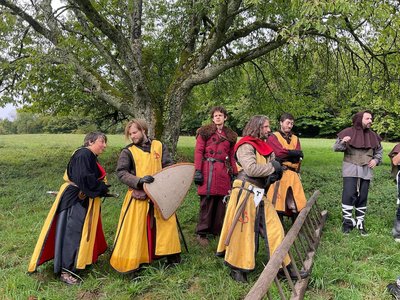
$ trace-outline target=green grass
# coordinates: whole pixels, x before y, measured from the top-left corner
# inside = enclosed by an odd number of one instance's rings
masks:
[[[215,257],[216,239],[204,250],[196,244],[194,231],[198,215],[198,198],[193,185],[178,213],[188,244],[190,253],[183,252],[183,264],[167,270],[162,262],[155,262],[141,273],[141,277],[135,281],[114,271],[109,265],[109,251],[99,259],[98,263],[83,272],[84,283],[79,286],[69,287],[58,281],[52,273],[52,263],[43,264],[37,273],[29,276],[26,272],[28,263],[43,223],[54,198],[45,193],[49,190],[58,190],[66,164],[72,152],[82,143],[83,135],[16,135],[0,136],[0,299],[63,299],[67,298],[74,299],[239,299],[244,297],[256,280],[263,267],[264,254],[259,252],[257,270],[249,275],[249,284],[239,284],[231,280],[222,259]],[[384,164],[375,169],[375,177],[370,189],[366,226],[370,233],[369,237],[360,237],[356,231],[347,236],[341,234],[341,217],[340,208],[342,183],[341,172],[342,154],[332,152],[333,139],[301,139],[305,157],[302,166],[302,178],[307,198],[317,189],[322,191],[317,203],[329,212],[328,218],[316,256],[306,299],[392,299],[385,291],[385,286],[399,275],[400,245],[394,242],[390,233],[395,213],[396,203],[395,199],[396,189],[394,182],[389,178],[390,164],[387,155],[394,144],[384,143]],[[99,158],[107,171],[112,190],[120,194],[119,199],[107,198],[102,207],[103,224],[108,244],[112,245],[121,205],[126,188],[117,181],[114,171],[119,151],[126,143],[121,135],[110,135],[107,151]],[[182,137],[178,143],[179,160],[193,161],[194,137]]]

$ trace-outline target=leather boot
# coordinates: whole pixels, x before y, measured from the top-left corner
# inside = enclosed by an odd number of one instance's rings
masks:
[[[301,270],[297,270],[299,271],[300,278],[299,279],[295,271],[292,267],[291,265],[290,265],[286,267],[292,280],[295,280],[307,278],[310,274],[308,271]],[[285,279],[286,277],[283,269],[280,269],[278,272],[278,278]]]
[[[394,224],[392,229],[392,233],[393,237],[394,238],[396,242],[400,242],[400,220],[395,219]]]
[[[230,275],[234,280],[238,282],[247,283],[247,275],[246,273],[239,270],[232,269],[230,273]]]

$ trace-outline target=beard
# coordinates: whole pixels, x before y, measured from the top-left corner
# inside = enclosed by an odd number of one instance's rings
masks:
[[[136,139],[132,140],[133,144],[136,145],[140,145],[144,143],[146,140],[147,142],[147,138],[145,134],[142,135],[142,136]]]

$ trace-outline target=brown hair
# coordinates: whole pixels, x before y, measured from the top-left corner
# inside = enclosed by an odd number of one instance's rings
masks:
[[[125,128],[124,134],[126,139],[128,140],[130,139],[129,134],[129,130],[134,123],[139,130],[144,132],[147,137],[148,130],[148,126],[145,120],[141,119],[132,119],[132,120],[128,122]]]
[[[84,145],[82,146],[86,147],[89,146],[91,142],[93,143],[98,139],[102,137],[107,144],[107,138],[105,134],[101,132],[96,131],[94,132],[90,132],[85,136],[84,141]]]
[[[280,117],[280,122],[283,122],[288,119],[289,120],[295,121],[294,120],[294,118],[292,114],[288,113],[283,113]]]
[[[214,113],[218,111],[224,114],[225,117],[228,117],[228,113],[226,109],[224,107],[220,106],[214,106],[210,111],[210,116],[212,120]]]
[[[258,138],[262,137],[261,136],[261,128],[265,122],[266,121],[270,119],[267,116],[263,115],[255,115],[249,120],[244,129],[242,135],[245,136],[250,136]]]

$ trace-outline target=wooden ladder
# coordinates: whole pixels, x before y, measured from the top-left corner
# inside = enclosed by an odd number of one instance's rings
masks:
[[[245,298],[246,300],[263,299],[266,294],[269,299],[277,299],[278,295],[282,300],[291,299],[303,299],[309,280],[310,276],[296,281],[292,280],[286,267],[283,263],[284,259],[288,254],[291,260],[291,265],[298,278],[300,278],[299,270],[308,271],[311,275],[311,271],[314,257],[321,238],[322,230],[325,224],[327,216],[327,210],[321,211],[316,202],[317,198],[320,193],[319,191],[315,191],[308,201],[306,207],[302,209],[289,231],[280,245],[271,257],[258,279]],[[280,280],[277,276],[280,267],[284,271],[286,279]],[[275,285],[271,285],[274,281]]]

